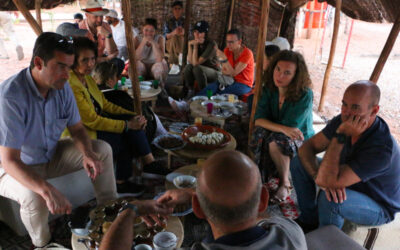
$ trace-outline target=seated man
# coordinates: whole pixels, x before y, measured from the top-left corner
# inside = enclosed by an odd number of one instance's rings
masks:
[[[118,17],[118,13],[115,10],[111,9],[108,11],[110,12],[105,15],[105,18],[107,22],[110,26],[112,30],[113,38],[117,47],[119,52],[118,57],[119,58],[123,59],[124,61],[129,59],[128,54],[126,38],[125,31],[125,23],[122,19],[121,21]],[[138,35],[138,31],[137,29],[132,27],[133,37],[133,38],[137,36]]]
[[[301,213],[299,220],[305,230],[311,230],[317,226],[332,225],[342,228],[345,219],[358,224],[369,225],[380,225],[393,221],[395,213],[400,211],[400,153],[397,143],[391,135],[388,126],[382,118],[378,116],[380,93],[379,87],[369,81],[357,81],[349,86],[345,91],[342,101],[341,115],[334,117],[330,123],[320,132],[304,143],[298,152],[298,156],[292,162],[291,171]],[[315,184],[319,185],[322,190],[316,198]],[[322,160],[314,155],[327,150]]]
[[[181,54],[183,49],[184,37],[184,27],[185,18],[181,15],[183,15],[183,5],[182,1],[174,1],[171,6],[173,15],[164,25],[164,34],[166,41],[166,50],[168,51],[169,57],[168,62],[174,65],[179,68],[177,65],[179,64],[179,54]],[[173,73],[177,74],[178,72]]]
[[[208,158],[203,164],[202,171],[198,174],[197,189],[181,189],[169,190],[154,203],[152,208],[148,210],[148,204],[142,201],[133,202],[134,206],[122,212],[104,237],[100,249],[130,249],[133,239],[133,232],[124,229],[128,228],[133,229],[134,220],[136,216],[166,210],[165,206],[170,207],[180,204],[185,204],[192,202],[193,211],[197,217],[207,220],[212,230],[212,236],[207,240],[193,245],[191,249],[229,249],[233,247],[237,249],[307,249],[305,238],[299,226],[290,219],[275,217],[267,219],[259,218],[259,214],[267,209],[268,199],[268,189],[262,185],[258,167],[245,155],[237,151],[219,151]]]
[[[109,24],[103,21],[103,16],[107,14],[108,10],[103,8],[97,0],[88,0],[85,7],[81,10],[85,12],[86,19],[79,23],[79,29],[83,29],[88,30],[88,38],[97,44],[98,50],[98,54],[97,63],[104,61],[110,60],[118,56],[118,49],[115,42],[113,38],[113,34],[111,28]]]
[[[55,214],[71,214],[71,204],[62,194],[45,180],[64,175],[84,168],[92,181],[98,203],[103,203],[108,200],[117,198],[111,147],[103,141],[91,141],[81,121],[72,90],[67,82],[70,68],[74,61],[73,45],[67,38],[55,33],[45,32],[38,37],[35,43],[30,67],[23,70],[0,84],[0,155],[1,159],[0,170],[0,195],[16,201],[21,205],[20,213],[22,220],[31,238],[33,245],[37,247],[42,247],[49,243],[51,236],[48,224],[48,212]],[[74,139],[58,140],[66,126]]]

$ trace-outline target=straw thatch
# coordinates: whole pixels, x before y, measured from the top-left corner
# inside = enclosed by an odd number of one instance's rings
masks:
[[[77,1],[75,0],[42,0],[42,4],[41,5],[42,9],[51,9],[56,7],[61,4],[66,4],[71,3]],[[12,0],[0,0],[0,10],[4,11],[6,10],[10,11],[14,11],[18,10],[14,4]],[[35,0],[24,0],[23,2],[26,4],[27,8],[31,10],[35,9]]]

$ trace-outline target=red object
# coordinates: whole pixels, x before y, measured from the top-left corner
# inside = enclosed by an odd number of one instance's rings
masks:
[[[203,125],[199,126],[191,126],[187,128],[183,131],[182,136],[183,140],[187,142],[192,147],[204,149],[211,150],[223,147],[227,145],[230,142],[231,138],[229,133],[222,129],[218,127],[207,125]],[[224,135],[224,139],[222,143],[214,145],[213,144],[207,145],[209,144],[205,145],[198,143],[193,143],[189,141],[189,137],[196,136],[198,132],[202,132],[204,134],[209,134],[213,132],[216,132],[221,133]]]
[[[247,103],[247,100],[250,95],[254,94],[254,87],[251,91],[245,94],[240,96],[240,98],[242,101]]]
[[[210,114],[212,113],[213,109],[213,103],[209,102],[211,103],[207,103],[207,113]]]
[[[349,46],[351,37],[352,35],[353,26],[354,22],[354,19],[352,19],[349,33],[347,42],[344,56],[342,64],[342,68],[344,68],[344,67],[346,60]]]
[[[320,3],[316,0],[310,2],[308,2],[306,6],[306,11],[305,15],[304,28],[308,28],[310,16],[310,11],[316,11],[318,12],[313,12],[312,21],[312,28],[318,28],[319,26],[320,17],[321,13],[321,4],[322,6],[322,20],[321,27],[325,27],[323,26],[325,25],[323,21],[325,17],[325,13],[327,12],[323,12],[327,9],[327,4],[326,2],[322,3]],[[312,7],[310,6],[314,6],[314,8],[315,9],[311,10]]]

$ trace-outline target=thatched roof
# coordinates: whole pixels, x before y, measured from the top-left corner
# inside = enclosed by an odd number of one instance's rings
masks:
[[[75,0],[42,0],[42,4],[41,5],[43,9],[51,9],[56,7],[61,4],[66,4],[71,3],[77,1]],[[0,3],[0,9],[1,11],[10,10],[14,11],[18,10],[14,4],[12,0],[1,0]],[[34,10],[35,8],[35,0],[24,0],[23,2],[25,3],[28,9]]]

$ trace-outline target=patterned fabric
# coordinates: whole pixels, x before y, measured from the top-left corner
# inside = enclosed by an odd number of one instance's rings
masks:
[[[265,180],[270,176],[274,175],[276,169],[269,154],[269,143],[273,141],[277,144],[283,154],[293,158],[297,152],[298,148],[302,145],[303,141],[299,140],[292,140],[287,136],[281,133],[273,132],[261,127],[256,127],[252,135],[250,143],[250,149],[253,154],[255,162],[259,167],[263,180]]]

